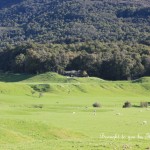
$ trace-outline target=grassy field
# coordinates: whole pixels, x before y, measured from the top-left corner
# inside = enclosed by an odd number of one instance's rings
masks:
[[[67,78],[54,73],[47,73],[34,76],[35,75],[27,75],[11,74],[0,74],[0,150],[104,150],[116,150],[139,150],[150,149],[150,108],[139,108],[140,102],[150,102],[150,78],[148,77],[143,78],[133,81],[106,81],[95,78]],[[125,101],[130,101],[135,107],[124,109],[122,107]],[[101,108],[93,108],[92,105],[95,102],[99,102],[102,106]],[[39,98],[39,92],[43,93],[42,97]]]

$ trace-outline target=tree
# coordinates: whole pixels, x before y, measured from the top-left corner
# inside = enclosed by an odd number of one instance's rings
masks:
[[[22,54],[17,55],[15,58],[15,70],[18,72],[25,72],[25,69],[26,57],[25,55],[21,53]]]

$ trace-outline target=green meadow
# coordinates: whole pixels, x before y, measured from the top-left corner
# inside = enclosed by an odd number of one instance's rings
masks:
[[[108,150],[139,150],[150,149],[150,108],[140,108],[140,102],[150,102],[150,78],[146,77],[132,81],[107,81],[93,77],[85,78],[74,78],[64,77],[55,73],[48,73],[36,75],[5,74],[1,73],[0,76],[0,150]],[[132,108],[122,108],[123,104],[127,101],[131,102],[133,106]],[[99,108],[93,108],[92,104],[98,101],[102,106]]]

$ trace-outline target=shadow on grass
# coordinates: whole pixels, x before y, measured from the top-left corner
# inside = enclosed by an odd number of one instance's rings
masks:
[[[137,105],[132,105],[132,107],[137,108],[141,108],[141,106]]]
[[[26,74],[21,74],[7,73],[0,73],[0,82],[16,82],[23,81],[35,76],[36,75]]]
[[[132,107],[137,108],[146,108],[150,106],[150,102],[148,102],[148,106],[147,107],[143,107],[139,105],[132,105]]]

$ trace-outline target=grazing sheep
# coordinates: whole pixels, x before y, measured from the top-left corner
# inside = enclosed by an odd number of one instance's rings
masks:
[[[93,114],[96,115],[96,111],[95,109]]]
[[[143,124],[147,124],[147,121],[143,121],[142,125]]]

